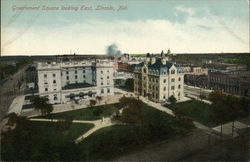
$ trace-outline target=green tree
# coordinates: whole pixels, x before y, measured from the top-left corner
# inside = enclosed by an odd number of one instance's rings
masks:
[[[125,89],[126,89],[133,92],[134,90],[134,82],[133,78],[128,78],[125,83]]]
[[[169,98],[169,102],[172,104],[175,104],[177,100],[176,99],[172,94]]]
[[[44,97],[36,97],[32,99],[31,102],[34,106],[35,109],[40,110],[41,114],[44,115],[48,115],[53,111],[53,107],[52,104],[49,104],[49,99]]]
[[[141,123],[143,120],[143,113],[142,109],[143,107],[143,103],[142,101],[132,97],[122,97],[120,100],[120,104],[123,105],[123,110],[121,115],[121,119],[124,123],[128,123],[132,124],[133,123]]]
[[[96,105],[96,100],[91,99],[90,101],[89,99],[89,106],[92,107],[95,105]]]
[[[101,100],[102,100],[102,96],[98,96],[95,98],[99,101],[99,105]]]

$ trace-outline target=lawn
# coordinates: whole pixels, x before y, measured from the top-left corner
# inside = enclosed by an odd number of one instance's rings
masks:
[[[57,123],[41,122],[31,122],[29,121],[23,124],[21,123],[15,130],[10,132],[5,140],[2,140],[2,150],[1,154],[4,160],[9,160],[14,161],[19,160],[26,161],[24,160],[61,161],[74,161],[107,160],[111,160],[118,156],[138,150],[144,147],[148,144],[164,140],[170,140],[177,135],[184,135],[190,131],[194,127],[190,121],[173,117],[156,109],[144,104],[143,109],[143,113],[144,115],[142,123],[116,125],[98,130],[78,144],[74,144],[74,140],[82,134],[90,129],[94,125],[84,124],[72,124],[70,128],[63,131],[58,128]],[[91,108],[85,109],[55,114],[55,117],[63,117],[70,115],[76,119],[93,120],[101,117],[93,116]],[[103,111],[103,117],[113,111],[113,109],[101,106],[98,106],[93,109],[103,108],[107,108],[107,111]],[[114,107],[119,108],[122,106],[118,104],[113,104]],[[85,115],[78,115],[82,113]]]
[[[50,116],[39,116],[35,118],[52,118],[56,119],[71,118],[75,120],[97,120],[102,118],[103,117],[107,117],[111,115],[122,107],[121,105],[117,103],[118,104],[112,104],[97,106],[86,108],[75,110],[60,113],[52,114],[48,115]],[[97,110],[100,109],[102,110],[100,114],[99,115],[95,115],[94,112],[95,111]]]
[[[135,151],[142,148],[151,143],[168,139],[175,137],[177,135],[183,135],[188,132],[193,128],[193,125],[187,125],[188,121],[184,121],[182,122],[175,118],[167,114],[149,106],[145,104],[143,110],[144,116],[144,122],[141,124],[136,124],[116,125],[109,127],[100,129],[88,137],[78,145],[81,150],[81,159],[88,160],[112,160],[116,157]]]
[[[59,123],[51,122],[45,122],[35,121],[31,121],[32,125],[38,129],[41,136],[46,137],[46,141],[47,140],[51,142],[64,142],[61,140],[73,141],[80,136],[89,130],[94,127],[94,124],[90,124],[74,123],[68,128],[70,129],[60,130],[58,124]]]
[[[74,123],[67,129],[62,129],[58,123],[46,122],[25,121],[21,121],[14,130],[6,133],[1,140],[1,159],[5,161],[40,161],[59,161],[73,159],[77,159],[78,150],[75,145],[74,140],[89,130],[95,125],[91,124],[82,124]]]
[[[195,100],[191,100],[189,101],[183,102],[174,104],[166,105],[165,106],[173,110],[174,111],[178,108],[182,110],[183,113],[188,116],[194,120],[199,122],[207,126],[212,127],[219,125],[212,119],[211,105],[208,104],[201,101]]]

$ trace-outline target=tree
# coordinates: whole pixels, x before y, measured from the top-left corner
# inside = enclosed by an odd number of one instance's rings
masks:
[[[47,103],[49,102],[49,99],[44,97],[36,97],[32,99],[31,102],[34,106],[35,109],[40,110],[41,114],[44,115],[48,115],[53,111],[53,107],[52,104]]]
[[[143,113],[142,109],[143,107],[143,103],[142,101],[132,97],[122,97],[120,100],[120,104],[123,105],[124,105],[123,110],[121,116],[121,120],[125,123],[130,123],[128,124],[137,123],[141,123],[143,120]]]
[[[134,90],[134,82],[133,78],[128,78],[125,83],[125,89],[126,89],[133,92]]]
[[[174,112],[175,116],[179,118],[183,118],[185,115],[185,111],[182,109],[178,107],[174,110]]]
[[[100,105],[100,101],[102,100],[102,97],[101,96],[97,96],[96,98],[99,102]]]
[[[177,100],[176,99],[172,94],[169,98],[169,102],[172,104],[175,104]]]
[[[90,107],[94,107],[92,106],[96,105],[96,100],[91,99],[90,101],[89,99],[90,104],[89,102]]]

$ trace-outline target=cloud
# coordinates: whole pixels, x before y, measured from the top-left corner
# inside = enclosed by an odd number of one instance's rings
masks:
[[[193,16],[195,13],[195,9],[191,8],[181,7],[183,6],[178,6],[174,8],[176,9],[175,10],[186,13],[191,16]]]
[[[140,20],[134,21],[124,21],[120,20],[112,21],[96,21],[92,20],[85,23],[71,24],[57,28],[49,28],[41,27],[31,28],[17,40],[8,46],[4,46],[1,50],[3,54],[62,54],[69,53],[71,48],[74,53],[99,54],[105,54],[107,44],[108,45],[114,43],[118,44],[120,50],[126,53],[155,53],[170,48],[173,53],[194,52],[245,52],[249,51],[249,24],[236,19],[234,20],[226,21],[228,26],[241,40],[229,34],[222,25],[218,23],[216,17],[210,15],[210,16],[200,18],[194,17],[188,17],[184,24],[161,19],[149,19],[144,21]],[[19,28],[7,28],[1,38],[2,43],[10,39],[11,35],[19,32]]]

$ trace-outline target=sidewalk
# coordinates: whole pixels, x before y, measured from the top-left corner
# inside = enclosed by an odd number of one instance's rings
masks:
[[[23,95],[19,95],[21,96],[17,96],[16,99],[15,97],[11,105],[10,106],[7,114],[13,113],[13,112],[17,114],[18,115],[20,115],[22,111],[22,108],[24,101],[25,96]]]

